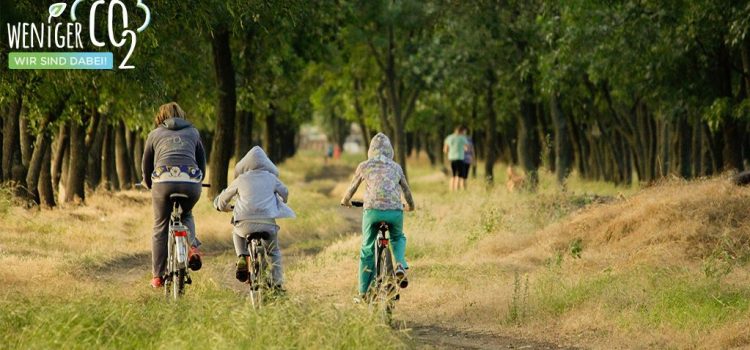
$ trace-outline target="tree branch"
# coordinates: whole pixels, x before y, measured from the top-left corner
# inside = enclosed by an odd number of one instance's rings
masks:
[[[375,58],[377,64],[383,72],[384,71],[386,70],[385,65],[380,56],[371,39],[369,37],[367,41],[367,42],[370,49],[374,58]]]

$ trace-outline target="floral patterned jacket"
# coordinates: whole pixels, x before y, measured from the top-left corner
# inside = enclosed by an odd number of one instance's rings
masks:
[[[351,183],[342,201],[343,204],[348,204],[362,182],[365,182],[364,209],[391,210],[404,210],[401,197],[402,190],[405,199],[410,209],[414,209],[414,203],[410,189],[402,169],[393,159],[394,152],[388,137],[382,133],[378,133],[371,141],[367,160],[359,164]]]

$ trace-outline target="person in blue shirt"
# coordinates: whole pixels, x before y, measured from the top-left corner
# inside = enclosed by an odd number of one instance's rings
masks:
[[[465,153],[468,147],[468,140],[465,134],[466,130],[462,125],[455,128],[454,133],[453,133],[445,138],[444,143],[443,152],[446,153],[451,164],[452,176],[450,182],[450,190],[455,191],[461,189],[465,189],[465,177],[460,176],[464,173],[465,165]]]

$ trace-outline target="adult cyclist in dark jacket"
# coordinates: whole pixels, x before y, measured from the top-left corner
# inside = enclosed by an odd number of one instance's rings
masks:
[[[152,286],[158,288],[163,285],[168,251],[167,245],[169,220],[172,209],[169,197],[174,193],[186,194],[188,198],[182,202],[182,221],[190,230],[189,240],[191,245],[189,255],[188,266],[193,270],[198,270],[202,267],[201,255],[198,248],[201,243],[196,237],[195,224],[192,212],[193,207],[201,196],[201,184],[206,165],[205,154],[198,130],[185,119],[185,113],[177,103],[171,102],[161,106],[154,120],[156,128],[149,133],[145,146],[142,162],[142,175],[145,186],[151,189],[154,214],[152,257]]]

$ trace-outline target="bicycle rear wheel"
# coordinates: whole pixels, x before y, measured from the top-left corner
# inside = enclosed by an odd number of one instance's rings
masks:
[[[175,282],[173,283],[174,287],[174,299],[176,300],[184,295],[186,278],[187,272],[184,267],[179,269],[174,273]]]
[[[167,301],[174,298],[173,293],[175,288],[174,281],[175,283],[174,273],[176,266],[175,245],[175,241],[173,236],[169,234],[168,243],[168,254],[167,261],[166,274],[164,277],[164,285],[165,297]]]
[[[262,244],[259,240],[253,240],[251,243],[251,249],[250,280],[251,288],[250,293],[251,301],[254,308],[258,309],[262,307],[265,295],[267,293],[268,287],[266,252]]]
[[[395,276],[393,263],[390,250],[386,247],[378,248],[376,272],[376,277],[375,294],[371,300],[383,321],[387,323],[390,322],[393,309],[395,306],[395,302],[398,292],[395,281]]]

